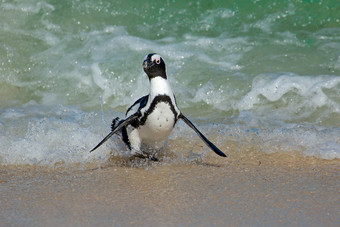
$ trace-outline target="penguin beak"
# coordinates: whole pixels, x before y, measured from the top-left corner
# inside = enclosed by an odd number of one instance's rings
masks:
[[[142,66],[143,64],[143,69],[145,70],[151,68],[149,67],[153,66],[154,63],[152,62],[148,59],[146,59],[145,61],[144,59]]]
[[[148,66],[148,60],[144,60],[142,66],[143,64],[143,68],[146,69]]]

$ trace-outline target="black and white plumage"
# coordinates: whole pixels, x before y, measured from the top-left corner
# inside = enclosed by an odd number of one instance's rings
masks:
[[[153,157],[151,150],[156,151],[163,147],[165,142],[175,125],[178,119],[182,119],[187,125],[191,127],[206,144],[211,149],[218,155],[225,157],[227,156],[205,137],[193,124],[193,123],[182,114],[177,106],[175,97],[167,79],[165,64],[161,56],[152,52],[146,56],[143,62],[143,67],[146,74],[148,75],[150,83],[150,91],[149,95],[144,96],[139,99],[127,110],[125,119],[114,118],[111,127],[112,131],[94,148],[90,151],[92,152],[100,146],[113,135],[119,132],[122,136],[124,142],[127,146],[135,155],[143,157]]]

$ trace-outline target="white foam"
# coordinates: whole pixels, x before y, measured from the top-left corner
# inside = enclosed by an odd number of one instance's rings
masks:
[[[262,140],[262,141],[259,145],[263,151],[270,153],[275,152],[289,152],[296,151],[300,152],[305,156],[313,156],[322,159],[329,159],[340,158],[340,138],[339,136],[340,132],[339,128],[334,128],[330,130],[316,127],[296,125],[289,128],[279,128],[258,133]]]
[[[249,26],[261,29],[263,32],[270,33],[274,30],[271,28],[275,25],[273,24],[277,24],[277,21],[284,20],[285,20],[286,17],[291,16],[295,14],[295,8],[294,4],[290,3],[289,3],[286,11],[280,11],[273,13],[266,14],[264,19],[260,20],[257,20],[252,24]],[[249,30],[248,26],[247,27]]]
[[[100,121],[96,120],[96,114],[83,112],[76,108],[60,106],[41,106],[31,102],[30,105],[26,105],[25,107],[8,109],[0,115],[1,120],[6,119],[6,124],[1,125],[0,139],[2,146],[0,153],[0,165],[11,165],[23,164],[53,166],[57,164],[68,165],[72,165],[76,163],[83,163],[101,160],[101,158],[109,155],[109,149],[100,153],[90,155],[89,150],[93,146],[99,141],[103,135],[101,131],[109,131],[108,126],[103,126]]]
[[[99,97],[103,97],[103,102],[113,108],[124,105],[131,105],[131,99],[136,99],[148,92],[148,81],[141,67],[142,57],[146,53],[158,51],[166,62],[170,82],[175,86],[174,91],[179,94],[186,89],[184,84],[179,84],[175,77],[177,71],[181,69],[186,62],[196,61],[194,65],[203,64],[217,67],[222,70],[231,71],[239,70],[243,67],[237,64],[241,57],[243,52],[251,49],[245,38],[230,38],[225,35],[213,38],[201,37],[187,34],[182,41],[176,43],[171,37],[156,42],[129,35],[125,27],[109,26],[98,30],[83,31],[79,34],[66,34],[62,43],[55,39],[45,40],[46,43],[51,42],[56,44],[49,49],[33,56],[32,61],[45,66],[37,68],[33,72],[35,80],[29,82],[19,81],[13,85],[34,89],[35,95],[42,98],[42,103],[47,105],[52,102],[67,105],[74,100],[86,107],[97,107]],[[74,43],[80,39],[82,40],[78,48],[74,49]],[[219,53],[211,54],[212,50]]]
[[[1,7],[6,10],[12,10],[19,11],[25,13],[37,14],[42,9],[49,10],[47,11],[52,11],[56,8],[54,6],[43,1],[39,2],[35,3],[37,4],[33,4],[30,2],[17,2],[16,4],[6,3],[2,3]]]
[[[267,153],[289,153],[295,156],[295,152],[306,157],[315,157],[321,159],[331,160],[336,158],[340,159],[340,127],[327,128],[318,126],[293,124],[285,124],[281,122],[270,121],[266,121],[249,112],[243,112],[239,117],[233,120],[234,124],[227,125],[221,124],[207,124],[198,126],[205,135],[215,135],[213,138],[214,143],[218,146],[232,142],[238,143],[238,152],[243,152],[251,147]],[[195,147],[198,139],[194,133],[184,124],[180,122],[174,131],[171,137],[173,139],[185,138],[189,144]],[[203,155],[210,150],[206,147],[201,151],[194,151]]]
[[[262,106],[257,108],[269,108],[273,109],[273,107],[277,101],[281,101],[279,113],[287,115],[287,118],[279,117],[284,120],[290,120],[295,117],[299,118],[298,112],[304,117],[309,116],[316,112],[320,107],[326,107],[329,112],[339,114],[340,106],[339,100],[337,98],[333,99],[326,94],[324,89],[328,89],[336,91],[340,84],[340,77],[332,76],[316,76],[318,77],[301,76],[290,73],[284,73],[286,74],[264,75],[257,76],[253,81],[252,88],[239,102],[236,107],[241,111],[254,109],[257,106]],[[303,108],[304,112],[300,112]]]
[[[24,164],[44,166],[71,166],[76,164],[99,163],[107,161],[111,155],[125,156],[130,154],[124,147],[119,137],[115,136],[94,152],[88,153],[110,130],[109,123],[114,116],[121,116],[123,113],[105,112],[105,122],[100,113],[84,112],[77,108],[62,106],[42,106],[33,101],[21,107],[7,109],[0,114],[0,142],[2,146],[0,153],[0,165],[19,165]],[[248,112],[235,119],[233,125],[213,124],[198,126],[206,134],[212,134],[219,133],[214,138],[214,143],[219,146],[231,139],[230,134],[237,137],[237,141],[242,149],[242,144],[247,143],[252,146],[257,145],[265,152],[299,151],[306,156],[314,156],[321,159],[329,159],[340,158],[340,133],[339,128],[326,128],[293,124],[282,124],[278,125],[274,122],[270,124]],[[189,141],[198,141],[198,136],[182,122],[178,123],[172,135],[172,139],[179,137]],[[209,149],[205,148],[201,151],[194,152],[204,156]],[[173,150],[181,156],[181,151]],[[182,160],[187,160],[184,155]]]

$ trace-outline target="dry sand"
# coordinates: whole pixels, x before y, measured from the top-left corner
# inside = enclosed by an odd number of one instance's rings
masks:
[[[175,161],[151,162],[138,167],[131,164],[121,164],[122,160],[110,160],[100,168],[85,167],[59,168],[12,166],[2,167],[0,173],[0,187],[1,199],[0,226],[340,226],[340,175],[340,160],[328,161],[294,155],[257,153],[250,155],[232,155],[225,159],[212,154],[202,160],[193,162]]]

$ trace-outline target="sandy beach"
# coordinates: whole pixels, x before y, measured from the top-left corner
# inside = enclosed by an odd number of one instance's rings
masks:
[[[168,226],[340,226],[340,194],[339,190],[340,180],[340,160],[328,161],[288,154],[271,154],[257,153],[249,156],[232,155],[225,160],[212,154],[202,160],[191,162],[164,161],[158,163],[152,162],[136,165],[136,160],[122,164],[122,160],[112,159],[99,168],[95,167],[68,168],[64,167],[52,168],[20,166],[1,167],[0,176],[1,205],[0,210],[0,226]]]

